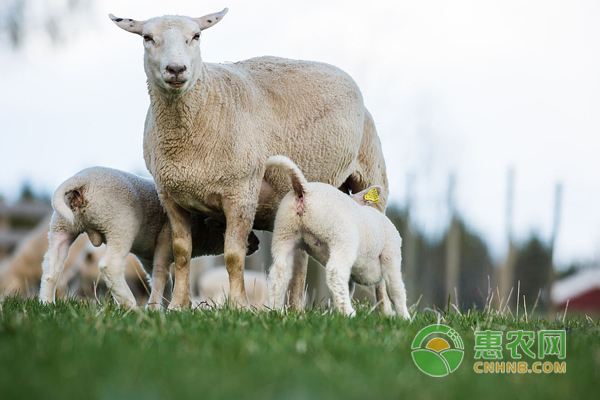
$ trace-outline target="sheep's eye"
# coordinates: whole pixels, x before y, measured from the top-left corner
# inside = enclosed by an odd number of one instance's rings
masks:
[[[143,37],[145,41],[146,42],[150,42],[154,43],[154,41],[152,37],[153,36],[147,35],[143,35]]]
[[[192,40],[199,40],[200,36],[200,33],[196,33],[193,37]]]

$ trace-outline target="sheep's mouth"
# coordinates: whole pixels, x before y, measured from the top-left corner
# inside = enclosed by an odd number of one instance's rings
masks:
[[[175,88],[180,88],[187,82],[185,81],[169,81],[167,82],[166,82],[170,87]]]

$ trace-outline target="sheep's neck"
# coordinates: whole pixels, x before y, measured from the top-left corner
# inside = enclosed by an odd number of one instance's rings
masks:
[[[221,104],[212,88],[211,77],[204,65],[200,76],[192,88],[178,98],[170,98],[163,95],[150,84],[148,85],[152,111],[160,136],[167,138],[182,140],[191,136],[206,134],[211,131],[209,127],[218,121],[219,107],[213,107],[210,112],[204,112],[208,105]],[[202,132],[204,126],[207,132]]]

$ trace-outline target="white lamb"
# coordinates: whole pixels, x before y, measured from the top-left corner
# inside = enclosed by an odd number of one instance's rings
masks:
[[[282,307],[286,288],[292,275],[294,251],[300,247],[325,266],[327,283],[338,310],[351,316],[355,313],[349,295],[349,281],[364,285],[375,285],[384,280],[388,296],[383,296],[383,309],[386,314],[393,314],[390,303],[391,299],[397,312],[404,318],[410,318],[407,310],[405,289],[401,275],[401,237],[391,221],[380,212],[367,205],[377,201],[381,187],[375,186],[349,197],[331,185],[315,182],[308,183],[300,170],[288,157],[275,156],[268,159],[266,165],[267,170],[277,168],[286,172],[291,179],[293,190],[284,197],[277,213],[272,243],[273,263],[269,274],[270,284],[269,292],[271,306],[277,309]]]
[[[336,67],[322,63],[271,57],[260,57],[229,64],[203,63],[199,44],[201,32],[221,21],[226,10],[198,18],[166,16],[140,21],[109,15],[113,22],[122,29],[143,37],[145,71],[147,76],[150,101],[144,132],[144,155],[147,167],[154,178],[162,201],[172,226],[176,278],[171,309],[190,305],[189,265],[192,248],[190,212],[200,212],[226,221],[225,262],[229,275],[232,301],[242,305],[248,304],[243,277],[247,238],[252,229],[272,230],[279,202],[290,189],[288,179],[280,173],[266,173],[264,164],[268,157],[278,154],[286,155],[300,165],[308,178],[356,192],[373,185],[382,185],[381,202],[376,205],[381,212],[386,208],[387,181],[383,156],[373,120],[364,105],[360,90],[350,76]],[[307,262],[306,252],[298,251],[294,256],[295,264],[291,298],[294,305],[301,305]]]
[[[171,244],[171,229],[166,215],[160,203],[153,181],[118,170],[100,167],[94,167],[83,170],[60,185],[52,197],[54,211],[49,235],[50,247],[44,259],[40,298],[44,302],[54,302],[56,286],[71,245],[78,236],[85,232],[94,246],[107,245],[106,253],[99,262],[98,266],[101,274],[116,301],[126,308],[137,308],[136,301],[124,278],[124,265],[126,257],[130,252],[137,256],[146,271],[152,275],[152,288],[148,308],[153,309],[161,308],[164,289],[170,276],[169,267],[173,260]],[[219,223],[206,223],[206,215],[192,214],[193,257],[223,254],[225,227]],[[258,249],[258,240],[253,233],[250,237],[250,255]]]

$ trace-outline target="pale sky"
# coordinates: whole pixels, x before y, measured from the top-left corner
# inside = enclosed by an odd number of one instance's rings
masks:
[[[413,203],[418,225],[428,233],[436,235],[448,224],[447,193],[449,173],[456,174],[455,205],[468,224],[486,239],[496,257],[501,259],[506,246],[505,219],[507,170],[512,167],[516,173],[514,225],[515,236],[522,241],[534,230],[547,240],[551,232],[555,184],[563,183],[563,205],[555,256],[560,266],[575,260],[600,261],[600,123],[597,111],[600,107],[600,3],[596,1],[453,0],[389,1],[312,0],[300,2],[223,0],[190,1],[137,1],[97,0],[88,13],[69,22],[67,45],[52,48],[40,34],[19,55],[2,50],[0,64],[3,79],[0,100],[0,193],[12,200],[26,179],[38,190],[50,193],[64,180],[86,166],[102,165],[145,174],[142,152],[143,121],[149,103],[144,75],[142,38],[116,28],[106,14],[142,20],[164,14],[199,16],[229,7],[230,11],[221,23],[203,32],[201,43],[203,59],[209,62],[235,61],[262,55],[270,55],[327,62],[346,70],[359,84],[367,107],[374,116],[386,159],[392,200],[404,204],[407,194],[407,176],[414,176]]]

